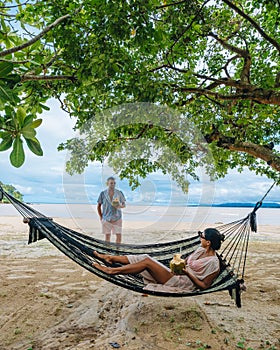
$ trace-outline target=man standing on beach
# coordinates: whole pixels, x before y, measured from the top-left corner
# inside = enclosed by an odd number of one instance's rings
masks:
[[[101,192],[98,198],[97,203],[97,211],[101,221],[102,225],[102,231],[105,235],[105,241],[110,242],[111,237],[111,233],[116,235],[116,243],[121,244],[122,226],[122,213],[121,209],[125,207],[125,203],[126,199],[121,191],[115,188],[116,182],[115,177],[109,177],[106,182],[107,186],[107,189]]]

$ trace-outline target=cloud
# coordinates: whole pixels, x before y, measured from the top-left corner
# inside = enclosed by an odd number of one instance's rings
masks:
[[[262,199],[265,194],[273,183],[273,180],[268,179],[265,177],[256,175],[248,170],[245,169],[242,173],[233,170],[224,178],[216,181],[215,192],[215,202],[257,202]],[[266,202],[279,202],[280,196],[280,190],[279,186],[275,186],[271,191],[266,198]]]
[[[33,194],[34,192],[31,186],[27,186],[27,187],[17,184],[12,184],[18,191],[24,195],[29,194]]]

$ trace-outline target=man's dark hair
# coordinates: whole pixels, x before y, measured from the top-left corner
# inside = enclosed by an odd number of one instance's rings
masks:
[[[115,181],[115,178],[112,176],[111,176],[107,178],[107,182],[111,180]]]

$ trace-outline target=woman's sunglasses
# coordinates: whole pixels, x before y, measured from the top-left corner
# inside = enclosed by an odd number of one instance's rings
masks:
[[[202,231],[198,231],[198,236],[203,239],[206,239],[205,236],[204,236]]]

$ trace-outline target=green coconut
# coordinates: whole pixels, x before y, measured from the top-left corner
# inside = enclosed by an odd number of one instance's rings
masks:
[[[118,198],[114,198],[112,202],[112,206],[117,207],[120,205],[119,199]]]
[[[170,267],[171,271],[175,274],[184,274],[183,270],[184,270],[186,266],[185,261],[185,260],[181,258],[181,254],[175,254],[173,258],[170,262]]]

